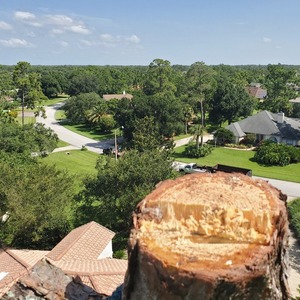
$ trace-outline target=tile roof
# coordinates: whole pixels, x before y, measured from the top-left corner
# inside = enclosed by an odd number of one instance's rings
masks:
[[[93,221],[73,230],[60,242],[47,254],[47,258],[56,261],[63,259],[64,260],[71,260],[76,259],[83,260],[87,258],[90,259],[97,259],[102,252],[115,235],[113,232],[97,223]]]
[[[25,274],[29,271],[30,267],[27,263],[17,257],[12,253],[11,254],[10,250],[6,250],[0,249],[0,272],[2,279],[0,279],[0,296],[1,296],[8,291],[11,287],[21,276]]]
[[[267,95],[267,90],[260,88],[262,87],[256,86],[250,86],[249,88],[248,86],[248,91],[250,95],[250,96],[260,99],[264,99]]]
[[[105,258],[97,260],[98,259],[91,259],[87,258],[84,260],[77,260],[79,259],[54,261],[50,260],[51,263],[60,268],[65,272],[72,275],[77,274],[87,275],[88,274],[97,274],[114,275],[118,275],[126,273],[127,265],[128,261],[126,260],[110,258]]]
[[[95,222],[91,222],[73,230],[59,243],[50,251],[26,250],[19,250],[15,249],[5,250],[0,250],[0,277],[1,279],[1,272],[5,272],[9,273],[0,281],[0,297],[23,275],[27,273],[38,261],[45,257],[55,266],[74,278],[79,277],[82,282],[91,287],[98,293],[109,296],[117,287],[123,283],[127,267],[128,261],[119,259],[109,258],[98,259],[99,256],[111,241],[115,234],[108,229]]]
[[[20,249],[10,249],[9,252],[19,259],[20,259],[31,267],[35,265],[38,261],[45,257],[49,252],[49,251],[36,250]]]
[[[130,101],[133,97],[134,96],[130,94],[126,94],[126,93],[124,94],[104,94],[103,97],[104,100],[118,99],[119,100],[125,98],[130,99]]]

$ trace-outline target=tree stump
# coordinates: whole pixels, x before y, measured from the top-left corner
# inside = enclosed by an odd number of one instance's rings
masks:
[[[123,299],[193,300],[218,299],[222,300],[229,299],[268,299],[277,300],[288,299],[290,294],[287,281],[288,259],[288,221],[286,205],[286,196],[265,181],[251,178],[242,174],[221,173],[211,174],[207,173],[186,175],[174,180],[167,180],[158,185],[155,190],[139,203],[133,215],[133,223],[128,248],[129,262],[123,290]]]

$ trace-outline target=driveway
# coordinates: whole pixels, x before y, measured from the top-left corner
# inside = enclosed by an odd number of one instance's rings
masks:
[[[37,122],[43,123],[47,127],[51,128],[58,136],[60,140],[67,142],[71,147],[67,149],[81,149],[83,145],[90,151],[98,153],[103,153],[103,149],[110,147],[114,144],[114,140],[106,141],[97,141],[83,136],[73,132],[67,129],[62,126],[56,121],[55,116],[55,112],[64,104],[58,103],[53,106],[49,106],[45,107],[46,113],[47,118],[45,119],[41,117],[37,117]],[[54,151],[55,152],[59,151],[59,148]]]

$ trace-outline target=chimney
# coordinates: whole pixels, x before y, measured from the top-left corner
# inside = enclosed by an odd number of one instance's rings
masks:
[[[284,113],[283,112],[279,112],[277,115],[277,121],[280,125],[281,124],[284,122]]]

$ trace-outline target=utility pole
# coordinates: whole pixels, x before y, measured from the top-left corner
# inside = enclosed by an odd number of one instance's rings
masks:
[[[118,153],[117,144],[117,132],[116,131],[118,130],[115,129],[115,160],[117,160]]]

